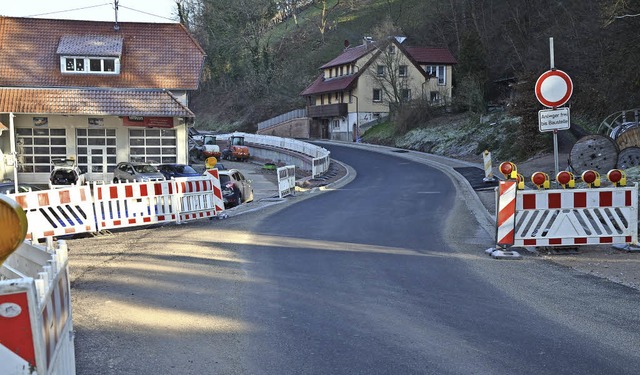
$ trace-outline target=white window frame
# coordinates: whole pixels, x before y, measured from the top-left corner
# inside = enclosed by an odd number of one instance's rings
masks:
[[[120,74],[120,59],[116,57],[103,57],[97,56],[93,57],[79,56],[60,56],[60,64],[61,72],[67,74],[99,74],[116,75]],[[91,60],[100,60],[101,70],[99,71],[92,71],[90,68]],[[105,60],[113,60],[114,67],[114,71],[105,71]],[[67,69],[67,59],[74,59],[74,70]],[[81,70],[75,69],[77,67],[78,61],[83,61],[83,69]]]
[[[177,133],[175,129],[149,128],[129,128],[129,162],[145,162],[155,164],[176,163],[178,158],[177,151]]]
[[[425,67],[425,70],[429,75],[434,76],[438,79],[438,85],[441,86],[445,86],[446,84],[446,72],[447,70],[445,65],[430,65]]]
[[[408,75],[408,66],[406,65],[399,65],[398,70],[398,76],[401,77],[407,77]]]
[[[381,103],[383,101],[382,98],[382,89],[380,89],[374,88],[372,94],[373,102],[377,103]],[[376,95],[377,94],[379,95]]]
[[[18,168],[18,173],[50,173],[53,167],[52,159],[63,158],[67,158],[67,131],[63,128],[42,128],[34,127],[32,128],[17,128],[16,133]]]
[[[378,66],[377,64],[376,75],[380,77],[384,77],[385,75],[385,66],[380,64]]]

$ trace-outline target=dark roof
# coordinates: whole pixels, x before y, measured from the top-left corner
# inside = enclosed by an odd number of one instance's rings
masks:
[[[320,69],[324,69],[330,67],[342,65],[357,61],[359,59],[368,53],[376,49],[371,46],[360,45],[355,47],[349,48],[343,51],[340,55],[329,62],[320,67]]]
[[[56,53],[59,55],[76,56],[93,56],[116,57],[120,57],[122,54],[123,38],[119,36],[84,35],[80,36],[76,35],[66,35],[61,37]]]
[[[420,64],[457,64],[456,60],[447,48],[442,48],[411,47],[405,46],[404,48],[411,56],[415,60]]]
[[[323,75],[324,74],[320,74],[316,80],[299,95],[303,96],[308,95],[316,95],[330,92],[341,91],[348,89],[357,79],[359,75],[355,74],[334,78],[324,80]]]
[[[18,113],[80,115],[115,116],[143,116],[166,117],[195,117],[192,112],[167,91],[162,90],[120,89],[62,89],[58,88],[44,89],[14,88],[0,88],[0,113],[13,112]]]
[[[138,23],[120,22],[118,31],[114,30],[114,23],[110,22],[4,17],[0,17],[0,86],[27,87],[93,87],[146,88],[180,90],[193,90],[198,88],[200,75],[204,64],[205,53],[184,27],[177,23]],[[73,50],[71,43],[79,43],[87,37],[100,38],[104,41],[116,42],[120,37],[122,44],[121,74],[117,75],[61,74],[59,48],[65,51]],[[107,48],[110,55],[117,47],[117,43]]]

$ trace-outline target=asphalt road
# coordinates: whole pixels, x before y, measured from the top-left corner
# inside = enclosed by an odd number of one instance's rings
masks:
[[[78,370],[80,374],[554,374],[637,374],[640,367],[640,328],[637,316],[640,299],[638,291],[529,257],[516,261],[497,261],[483,254],[493,239],[479,227],[472,212],[456,197],[454,185],[443,172],[392,155],[326,145],[333,157],[357,169],[357,177],[347,186],[291,204],[273,206],[259,212],[218,220],[117,234],[107,238],[70,241],[72,275],[77,264],[72,290]]]

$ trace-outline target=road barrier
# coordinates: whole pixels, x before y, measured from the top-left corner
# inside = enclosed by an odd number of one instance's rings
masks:
[[[35,239],[96,231],[96,224],[94,218],[94,211],[90,186],[70,186],[65,188],[8,195],[23,208],[27,216],[28,222],[27,239]]]
[[[283,167],[277,168],[279,198],[282,198],[286,196],[295,194],[295,166],[285,166]]]
[[[59,241],[56,248],[51,241],[46,247],[24,243],[0,267],[0,371],[3,375],[42,374],[75,374],[75,358],[67,252],[65,241]]]
[[[225,211],[217,169],[212,169],[206,176],[191,178],[183,178],[161,181],[116,183],[112,184],[95,184],[91,186],[71,186],[67,188],[37,191],[8,195],[24,208],[28,221],[27,238],[33,240],[74,234],[98,232],[103,230],[118,229],[159,223],[182,222],[204,218],[211,218]]]
[[[610,244],[615,245],[635,245],[638,241],[638,184],[626,186],[626,177],[623,171],[613,170],[606,175],[612,186],[602,188],[598,173],[586,170],[581,177],[586,188],[576,188],[575,175],[565,171],[558,172],[555,181],[562,189],[550,189],[550,179],[547,174],[540,172],[533,173],[531,179],[537,190],[526,190],[522,176],[518,174],[516,166],[512,163],[502,163],[500,169],[509,181],[501,181],[496,191],[497,212],[496,219],[496,248],[486,250],[496,258],[496,251],[503,251],[510,247],[542,247],[592,245]]]

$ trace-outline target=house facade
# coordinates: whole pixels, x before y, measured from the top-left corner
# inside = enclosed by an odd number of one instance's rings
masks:
[[[409,47],[403,45],[404,38],[394,37],[382,42],[376,42],[366,38],[361,45],[346,48],[339,56],[319,68],[321,72],[314,82],[300,94],[306,98],[308,115],[312,120],[311,128],[316,130],[316,137],[350,141],[357,139],[369,123],[385,116],[396,106],[416,100],[425,100],[434,105],[445,105],[450,101],[452,93],[452,68],[457,62],[448,49],[440,48]]]
[[[22,183],[47,184],[53,159],[75,158],[80,168],[87,172],[88,181],[110,181],[116,164],[123,161],[136,161],[153,163],[188,162],[187,127],[195,116],[188,106],[188,93],[198,88],[206,54],[182,25],[175,23],[123,23],[5,17],[0,18],[0,124],[0,161],[0,179],[16,179]]]

